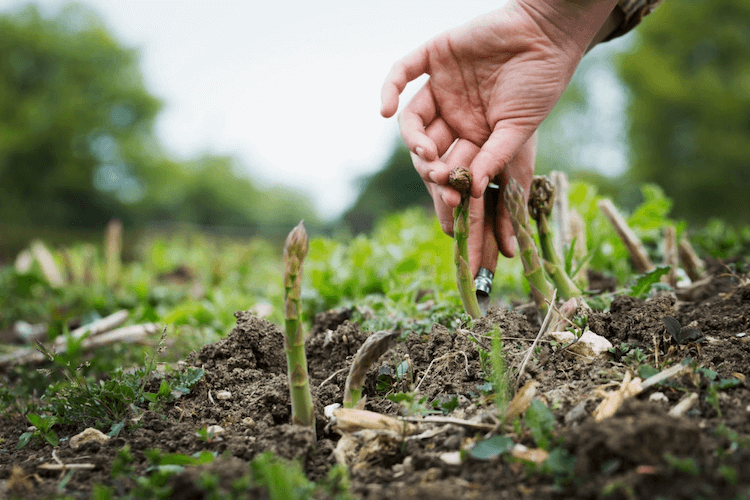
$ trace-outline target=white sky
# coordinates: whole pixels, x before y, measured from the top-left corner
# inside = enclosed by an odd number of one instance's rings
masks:
[[[386,120],[379,116],[380,86],[392,63],[434,35],[465,22],[502,4],[504,0],[387,0],[362,2],[322,0],[314,2],[191,0],[90,0],[82,2],[97,12],[122,45],[140,49],[143,73],[148,90],[166,104],[156,123],[157,136],[166,149],[178,159],[188,159],[202,153],[231,154],[250,170],[253,177],[268,184],[282,183],[310,192],[323,217],[332,218],[343,212],[355,199],[354,179],[382,167],[399,135],[395,119]],[[66,2],[59,0],[37,0],[44,13],[55,15]],[[18,10],[26,1],[0,0],[0,11]],[[413,94],[420,84],[407,86],[407,95]]]

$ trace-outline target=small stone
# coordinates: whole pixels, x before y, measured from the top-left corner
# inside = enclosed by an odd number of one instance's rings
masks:
[[[104,444],[111,438],[95,428],[86,428],[85,430],[71,438],[69,442],[70,448],[77,449],[82,445],[92,441]]]
[[[255,425],[255,424],[254,420],[250,417],[246,417],[242,419],[242,424],[248,427],[251,427]]]
[[[605,338],[598,335],[590,330],[586,330],[581,336],[579,340],[571,345],[568,350],[572,352],[588,358],[594,358],[608,354],[608,350],[614,346]],[[551,332],[550,335],[554,340],[564,345],[570,344],[575,338],[574,334],[565,330],[564,332]]]
[[[455,451],[451,452],[447,452],[440,454],[440,460],[449,465],[460,465],[462,461],[461,456],[461,451]]]
[[[228,400],[232,398],[232,395],[230,391],[226,390],[221,390],[216,393],[216,398],[220,400]]]
[[[667,397],[664,393],[660,392],[655,392],[649,396],[649,401],[654,402],[667,402],[669,401]]]
[[[212,436],[217,437],[225,432],[224,428],[218,425],[209,425],[206,429],[208,435]]]

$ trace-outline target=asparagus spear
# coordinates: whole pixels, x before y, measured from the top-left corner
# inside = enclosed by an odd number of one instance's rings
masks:
[[[469,211],[471,176],[467,168],[457,167],[451,170],[449,177],[449,184],[461,194],[461,204],[454,209],[454,260],[457,272],[457,283],[464,310],[473,318],[478,318],[482,316],[477,299],[474,283],[469,264],[468,251],[469,223]]]
[[[524,268],[525,276],[531,288],[531,292],[541,317],[545,317],[549,307],[546,300],[551,300],[553,296],[553,289],[545,275],[529,225],[527,204],[524,198],[523,190],[517,182],[511,178],[505,188],[504,196],[506,207],[509,213],[519,247],[521,260]]]
[[[309,247],[309,240],[302,220],[289,234],[286,240],[284,248],[285,270],[284,278],[285,324],[285,336],[284,347],[286,352],[292,409],[292,419],[293,423],[315,428],[315,421],[310,388],[305,348],[305,336],[302,329],[300,300],[302,273],[302,263]]]
[[[365,381],[365,377],[369,367],[379,359],[389,348],[391,344],[400,334],[395,332],[380,331],[370,335],[358,351],[352,363],[345,385],[343,402],[345,408],[351,408],[360,407],[359,404],[362,399],[362,389]]]
[[[560,258],[554,247],[553,236],[548,223],[548,217],[551,212],[554,201],[554,187],[546,176],[535,176],[532,182],[528,205],[529,214],[536,222],[544,268],[557,288],[560,296],[564,299],[581,296],[582,292],[567,274]]]

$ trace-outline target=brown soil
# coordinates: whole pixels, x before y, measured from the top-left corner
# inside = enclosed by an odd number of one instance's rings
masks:
[[[648,356],[643,362],[662,369],[688,358],[718,373],[717,379],[739,378],[742,384],[718,392],[718,408],[710,396],[710,379],[691,369],[628,400],[613,417],[596,423],[591,414],[602,398],[599,389],[616,387],[629,369],[639,367],[623,355],[587,361],[543,341],[525,371],[522,382],[537,380],[537,397],[555,413],[555,434],[575,462],[573,479],[535,471],[529,465],[505,455],[485,461],[466,456],[458,463],[445,462],[445,453],[469,449],[488,432],[457,424],[419,424],[420,438],[379,441],[377,449],[361,441],[349,466],[353,494],[361,498],[509,498],[748,498],[750,494],[750,391],[744,377],[750,375],[750,286],[722,276],[692,293],[663,294],[645,301],[623,296],[615,297],[608,312],[591,314],[589,328],[618,346],[625,342]],[[154,448],[188,455],[205,450],[218,452],[220,458],[205,466],[191,467],[169,480],[175,498],[203,498],[197,479],[205,471],[213,472],[227,485],[247,472],[247,462],[266,449],[301,463],[309,478],[319,481],[336,462],[333,452],[341,436],[327,424],[323,407],[342,401],[344,384],[352,357],[369,334],[350,321],[348,311],[332,311],[318,316],[307,344],[311,386],[315,403],[317,443],[312,433],[290,424],[290,404],[280,328],[247,312],[237,312],[237,325],[226,338],[205,346],[188,361],[205,370],[205,377],[186,395],[158,413],[146,412],[138,423],[105,444],[90,443],[74,450],[63,440],[55,454],[64,463],[88,462],[96,468],[74,472],[61,491],[75,498],[88,498],[95,483],[112,485],[111,470],[116,453],[127,444],[135,458],[134,469],[143,475],[148,464],[143,451]],[[538,329],[538,321],[517,312],[493,309],[471,329],[451,330],[436,324],[428,335],[408,334],[370,369],[364,391],[369,410],[393,416],[403,414],[402,408],[385,396],[418,386],[418,395],[431,407],[433,401],[459,403],[447,416],[479,423],[497,424],[495,405],[479,389],[485,382],[477,341],[489,349],[488,333],[497,324],[503,333],[506,361],[514,376]],[[5,417],[0,424],[0,496],[15,494],[22,498],[48,498],[58,495],[62,473],[40,470],[40,464],[53,462],[53,447],[35,442],[18,451],[15,446],[28,425],[20,418]],[[662,318],[668,315],[701,332],[703,342],[678,345],[666,331]],[[533,435],[523,424],[498,428],[496,432],[534,449]],[[698,393],[698,403],[680,418],[670,417],[667,412],[689,393]],[[196,430],[215,423],[226,429],[220,440],[206,442],[195,437]],[[746,438],[740,445],[714,432],[722,425]],[[399,379],[396,368],[408,359],[411,371]],[[69,437],[83,429],[63,429],[60,437]],[[386,389],[376,387],[378,375],[390,385]],[[221,390],[232,392],[230,400],[216,397]],[[133,485],[121,483],[117,486],[125,490]],[[249,497],[265,497],[260,490]],[[695,467],[674,465],[681,461]]]

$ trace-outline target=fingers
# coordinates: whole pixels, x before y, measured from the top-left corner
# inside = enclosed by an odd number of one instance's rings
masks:
[[[427,127],[433,124],[438,115],[429,80],[415,95],[398,117],[401,134],[409,150],[414,152],[427,161],[435,161],[440,155],[439,148],[432,137],[427,134]],[[446,129],[445,121],[440,120]],[[446,130],[450,136],[450,130]]]
[[[418,156],[412,153],[411,157],[416,169],[422,171],[431,170],[434,175],[422,176],[426,186],[432,197],[435,210],[443,230],[448,235],[453,236],[453,209],[461,203],[461,196],[456,190],[446,185],[450,169],[455,166],[469,165],[480,148],[468,141],[459,139],[440,160],[433,162],[426,162]],[[432,182],[430,178],[435,178],[437,182]]]
[[[441,184],[447,184],[450,167],[443,162],[429,161],[425,159],[425,155],[418,156],[413,154],[412,159],[415,168],[424,181]],[[436,144],[438,156],[443,156],[450,148],[455,138],[446,123],[440,117],[428,125],[425,131],[426,135]]]
[[[428,71],[428,60],[426,46],[422,46],[393,65],[386,78],[381,89],[381,115],[387,118],[392,116],[397,112],[398,108],[399,96],[408,83]]]
[[[507,211],[504,200],[504,189],[510,177],[514,178],[522,187],[527,198],[533,175],[538,135],[534,133],[524,144],[505,170],[500,175],[500,199],[497,209],[497,221],[496,234],[500,247],[500,253],[509,258],[514,257],[517,246],[509,212]]]
[[[433,200],[433,203],[436,215],[443,231],[446,235],[453,237],[453,225],[454,223],[453,208],[446,204],[442,199],[440,193],[437,192],[438,185],[430,182],[425,182],[425,185]]]
[[[471,270],[472,276],[476,276],[481,263],[485,262],[484,261],[485,242],[489,239],[493,241],[495,240],[492,227],[488,227],[489,231],[485,231],[485,221],[484,202],[483,198],[470,198],[469,225],[469,238],[467,243],[469,258],[469,265]],[[495,245],[494,255],[495,265],[497,260],[497,248]],[[489,254],[487,256],[488,260],[492,259]],[[494,266],[488,269],[494,269]]]
[[[503,121],[498,123],[490,136],[474,159],[470,167],[473,177],[471,195],[476,198],[483,196],[485,190],[491,179],[503,171],[534,132],[509,121]]]

